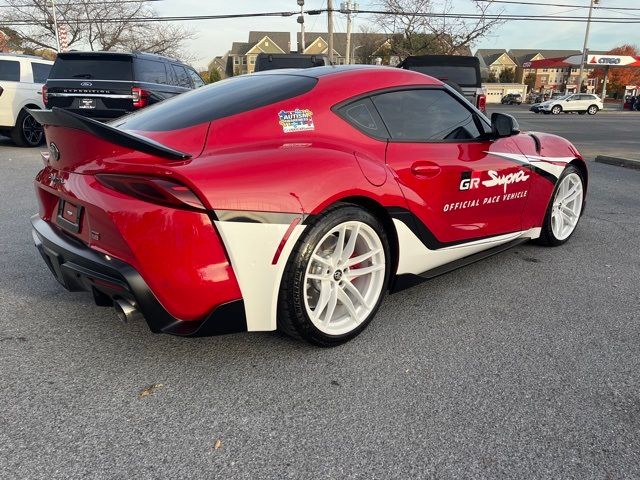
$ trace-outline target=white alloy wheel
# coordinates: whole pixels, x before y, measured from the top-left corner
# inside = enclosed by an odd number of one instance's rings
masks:
[[[382,293],[385,280],[386,259],[382,242],[375,230],[366,223],[358,221],[347,221],[336,226],[323,237],[314,250],[306,268],[304,280],[304,304],[309,318],[317,329],[328,335],[343,335],[356,329],[365,321],[377,304]]]
[[[567,239],[573,232],[579,220],[582,209],[584,193],[582,180],[578,174],[574,173],[570,173],[563,178],[556,192],[552,207],[551,218],[551,229],[556,239],[561,241]]]
[[[551,113],[554,115],[557,115],[562,112],[562,107],[558,105],[556,105],[551,109]]]
[[[590,115],[595,115],[598,111],[598,107],[594,105],[592,105],[588,108],[587,113]]]

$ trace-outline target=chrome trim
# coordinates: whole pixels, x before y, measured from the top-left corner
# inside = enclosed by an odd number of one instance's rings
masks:
[[[132,99],[134,95],[128,94],[110,94],[88,93],[67,93],[47,92],[47,97],[81,97],[85,98],[87,97],[110,98],[127,98]]]

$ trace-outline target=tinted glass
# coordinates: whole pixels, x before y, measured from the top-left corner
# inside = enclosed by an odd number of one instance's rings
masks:
[[[191,78],[196,89],[197,88],[203,86],[204,86],[204,82],[196,72],[190,69],[186,69]]]
[[[217,82],[172,98],[143,109],[136,113],[114,121],[113,125],[119,128],[146,131],[164,131],[184,128],[251,110],[294,97],[310,91],[318,81],[314,78],[283,75],[254,75],[237,77]]]
[[[435,66],[409,66],[408,69],[422,73],[436,78],[442,81],[447,81],[456,83],[461,86],[477,86],[481,83],[478,77],[477,71],[474,67],[433,65]]]
[[[119,80],[130,81],[133,79],[132,64],[132,58],[128,56],[96,55],[70,55],[68,56],[59,56],[56,60],[50,73],[49,78],[54,79],[86,79],[109,80]]]
[[[40,63],[36,63],[32,62],[31,64],[34,82],[35,83],[40,83],[44,84],[48,77],[52,67],[52,65]]]
[[[380,124],[378,115],[370,99],[364,99],[342,107],[338,111],[339,115],[355,127],[367,134],[378,137],[388,137],[388,133],[383,125]]]
[[[259,56],[257,62],[256,71],[261,71],[277,69],[296,68],[310,68],[325,65],[324,57],[318,56],[314,56],[302,57],[298,56],[284,57],[272,57],[270,62],[269,56]]]
[[[136,81],[163,84],[167,84],[168,82],[164,62],[136,58],[134,62],[135,72],[135,77]]]
[[[481,136],[473,117],[472,112],[446,92],[442,90],[430,90],[424,89],[392,92],[374,96],[373,100],[393,139],[402,140],[431,141],[449,141],[474,139]]]
[[[177,78],[178,85],[183,87],[190,88],[192,87],[189,77],[184,67],[177,65],[172,65],[175,74]]]
[[[20,82],[20,65],[18,61],[0,60],[0,80],[11,81]]]

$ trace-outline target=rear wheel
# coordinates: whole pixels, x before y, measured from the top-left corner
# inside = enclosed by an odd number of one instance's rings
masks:
[[[336,346],[353,338],[365,328],[375,315],[386,292],[390,273],[390,254],[387,236],[381,223],[370,213],[356,206],[341,205],[324,213],[310,226],[292,253],[284,274],[280,291],[278,328],[288,334],[320,346]]]
[[[598,111],[599,110],[597,106],[596,105],[592,105],[587,109],[587,113],[590,115],[595,115]]]
[[[581,215],[584,203],[584,180],[579,170],[570,164],[565,170],[558,181],[546,213],[539,242],[544,245],[555,246],[565,243],[575,231]]]
[[[11,137],[15,144],[21,147],[35,147],[39,145],[43,142],[44,136],[43,128],[26,110],[22,110],[18,116],[15,127],[11,131]]]
[[[562,112],[562,108],[560,105],[556,105],[551,109],[551,113],[554,115],[557,115],[561,113]]]

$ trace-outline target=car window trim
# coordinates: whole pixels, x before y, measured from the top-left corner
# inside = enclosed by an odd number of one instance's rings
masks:
[[[381,141],[390,141],[390,134],[387,127],[375,106],[370,96],[368,95],[361,95],[354,100],[352,100],[334,105],[331,109],[334,113],[358,131],[371,138]],[[344,114],[342,112],[349,107],[365,100],[368,101],[373,118],[376,123],[386,135],[376,135],[366,129],[359,127],[350,119]]]
[[[374,96],[372,93],[371,97],[391,92],[417,90],[439,90],[443,91],[450,96],[471,114],[474,123],[481,134],[481,137],[472,139],[448,139],[436,140],[414,139],[395,139],[389,136],[388,143],[414,143],[429,144],[452,143],[482,143],[490,140],[490,135],[486,128],[487,126],[490,130],[490,122],[484,122],[482,113],[478,110],[465,98],[449,86],[445,84],[441,86],[433,86],[405,87],[395,87],[389,91],[377,92]],[[372,103],[376,109],[375,103],[372,98]],[[389,131],[388,127],[385,122],[385,128]],[[382,115],[378,112],[383,121]]]

